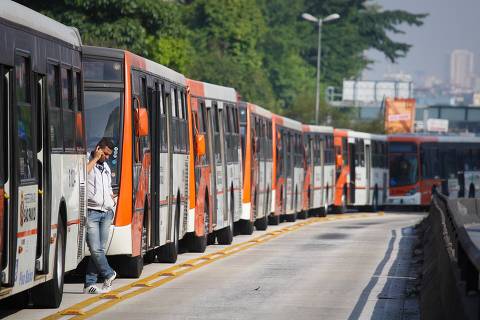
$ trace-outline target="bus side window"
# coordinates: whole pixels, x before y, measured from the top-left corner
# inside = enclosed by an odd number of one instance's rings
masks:
[[[16,111],[18,138],[18,149],[19,147],[18,157],[19,177],[21,181],[35,179],[36,156],[35,149],[35,141],[34,136],[35,124],[31,100],[31,76],[30,59],[20,55],[15,55],[15,79]]]
[[[0,89],[0,150],[2,150],[2,154],[0,156],[0,187],[8,180],[8,154],[7,150],[8,144],[8,117],[9,103],[8,90],[9,88],[8,71],[0,65],[0,72],[2,79]]]
[[[49,125],[48,126],[48,130],[50,145],[51,150],[63,150],[62,126],[61,115],[60,102],[59,95],[60,81],[59,66],[48,63],[47,66],[47,91],[48,113],[49,113],[48,118]]]
[[[81,153],[85,153],[85,137],[84,126],[83,111],[82,98],[81,81],[81,77],[80,72],[74,72],[73,81],[73,103],[75,114],[75,128],[76,146],[77,152]]]
[[[73,99],[72,76],[72,70],[61,67],[61,72],[62,94],[62,108],[63,128],[64,144],[65,150],[75,150],[75,117],[73,105]]]

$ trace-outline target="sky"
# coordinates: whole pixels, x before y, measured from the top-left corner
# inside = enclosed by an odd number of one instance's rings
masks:
[[[480,6],[480,0],[374,0],[386,10],[402,9],[414,13],[428,13],[429,15],[424,21],[424,25],[419,27],[403,25],[399,28],[404,31],[405,35],[392,35],[392,39],[413,45],[406,57],[398,60],[396,64],[392,64],[384,58],[382,54],[374,50],[367,51],[366,56],[375,61],[368,71],[363,72],[363,78],[367,80],[382,80],[385,73],[402,71],[414,75],[414,81],[418,79],[417,74],[422,73],[427,76],[432,75],[444,80],[448,74],[449,53],[455,49],[466,49],[472,51],[475,55],[475,68],[480,75],[480,26],[479,22]]]

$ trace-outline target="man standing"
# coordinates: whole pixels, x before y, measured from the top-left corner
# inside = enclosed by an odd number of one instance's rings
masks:
[[[84,293],[91,294],[105,293],[111,291],[111,285],[117,274],[109,265],[105,255],[107,242],[110,228],[113,218],[115,202],[113,192],[111,186],[111,171],[106,161],[113,152],[114,146],[111,140],[107,138],[102,138],[97,145],[94,151],[91,151],[90,160],[87,166],[88,182],[87,195],[88,197],[87,212],[87,235],[86,239],[91,255],[88,263],[84,287]],[[96,285],[98,274],[104,279],[103,287],[99,289]]]

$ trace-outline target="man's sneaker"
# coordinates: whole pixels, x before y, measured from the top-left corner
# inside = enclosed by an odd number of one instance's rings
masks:
[[[103,289],[101,289],[94,285],[89,285],[91,286],[85,287],[83,292],[86,294],[102,294],[108,292]]]
[[[112,272],[114,272],[112,276],[106,279],[105,280],[103,284],[102,289],[107,292],[111,290],[111,287],[112,283],[115,279],[117,275],[118,274],[114,271]]]

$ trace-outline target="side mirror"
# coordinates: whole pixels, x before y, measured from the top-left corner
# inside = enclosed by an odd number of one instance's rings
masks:
[[[205,155],[206,151],[205,136],[204,134],[198,134],[195,136],[196,142],[196,154],[197,156],[201,156]]]
[[[136,109],[135,113],[136,135],[138,137],[144,137],[148,136],[149,131],[148,122],[148,113],[146,109],[147,108],[141,108],[141,107]]]
[[[341,154],[337,154],[336,157],[336,165],[337,167],[342,166],[343,162],[343,158]]]

